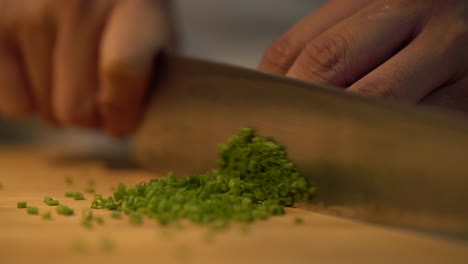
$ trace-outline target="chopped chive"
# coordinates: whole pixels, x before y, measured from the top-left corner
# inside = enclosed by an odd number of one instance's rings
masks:
[[[61,215],[64,215],[69,216],[74,214],[74,210],[66,206],[62,205],[58,205],[56,208],[56,212]]]
[[[142,216],[140,214],[136,213],[131,213],[129,216],[129,220],[131,224],[136,225],[141,225],[142,223]]]
[[[42,214],[42,218],[45,220],[50,220],[52,219],[51,212],[47,211],[49,212],[46,212]]]
[[[87,220],[82,220],[81,223],[82,226],[88,229],[91,229],[93,226],[91,221]]]
[[[89,229],[92,228],[92,223],[91,221],[93,217],[92,210],[89,208],[84,208],[82,212],[82,217],[81,222],[82,226]]]
[[[304,176],[300,174],[295,165],[288,160],[285,150],[279,145],[269,139],[255,136],[252,129],[245,128],[240,130],[240,134],[231,138],[228,143],[219,147],[218,165],[216,169],[203,174],[195,175],[179,180],[171,173],[166,176],[131,186],[119,185],[113,189],[113,195],[106,198],[99,194],[95,194],[90,208],[112,210],[111,218],[119,218],[122,213],[128,214],[130,223],[137,225],[142,224],[143,216],[151,218],[163,225],[175,224],[184,219],[210,227],[216,231],[224,228],[234,221],[247,225],[253,221],[267,219],[276,215],[283,215],[286,207],[292,206],[296,201],[307,201],[315,195],[316,190]]]
[[[48,204],[46,203],[49,201],[54,199],[48,196],[47,196],[43,199],[44,203]]]
[[[303,218],[299,217],[295,217],[294,221],[296,225],[297,224],[303,224],[304,220],[303,222]]]
[[[25,208],[27,207],[27,202],[25,201],[21,201],[17,203],[17,208],[22,208],[20,209]]]
[[[97,224],[103,224],[104,222],[104,220],[102,216],[96,216],[95,215],[94,220]]]
[[[68,185],[72,185],[73,184],[73,180],[70,176],[66,176],[68,177],[65,177],[65,183]]]
[[[95,191],[93,187],[91,186],[87,186],[84,190],[84,192],[89,193],[94,193]]]
[[[39,209],[36,207],[27,207],[27,213],[33,215],[37,215],[39,213]]]
[[[51,199],[53,200],[48,200],[46,203],[46,205],[51,206],[55,206],[59,205],[59,201],[57,200],[55,200]]]
[[[111,216],[111,218],[116,219],[120,219],[121,217],[121,213],[117,211],[112,211]]]
[[[75,193],[76,192],[65,192],[65,197],[74,197]]]
[[[90,208],[85,208],[84,210],[83,208],[82,215],[82,219],[91,220],[93,216],[92,211]]]
[[[84,195],[80,192],[75,192],[73,196],[74,200],[84,200]]]

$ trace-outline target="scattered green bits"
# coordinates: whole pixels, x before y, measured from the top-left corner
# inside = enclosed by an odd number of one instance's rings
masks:
[[[89,193],[94,193],[95,191],[95,189],[91,186],[87,186],[84,190],[84,192]]]
[[[51,212],[47,211],[49,212],[46,212],[42,214],[42,218],[45,220],[51,220],[52,218]]]
[[[43,198],[45,199],[43,200],[46,205],[51,206],[55,206],[59,205],[59,201],[47,196],[48,197]]]
[[[101,216],[95,216],[93,219],[96,223],[102,225],[104,222],[104,218]]]
[[[62,205],[58,205],[56,208],[56,212],[61,215],[69,216],[74,214],[74,210],[66,206]]]
[[[17,208],[18,208],[22,209],[27,207],[27,202],[25,201],[21,201],[17,203]]]
[[[227,144],[219,147],[219,157],[217,169],[211,171],[204,174],[195,175],[179,180],[170,173],[164,177],[128,187],[122,184],[117,187],[112,196],[105,198],[97,194],[95,195],[90,208],[100,208],[129,214],[129,219],[132,224],[141,224],[143,214],[155,220],[164,225],[176,223],[180,220],[185,219],[217,229],[223,228],[233,221],[244,223],[265,219],[275,215],[284,215],[284,207],[290,206],[297,201],[306,201],[314,195],[315,190],[298,171],[295,165],[288,161],[284,150],[274,142],[265,138],[255,136],[253,129],[241,129],[240,134],[231,138]]]
[[[72,192],[68,191],[70,192],[65,192],[65,196],[71,198],[73,198],[75,200],[84,200],[84,196],[83,193],[79,192]]]
[[[141,225],[143,221],[141,214],[133,212],[129,216],[129,220],[131,224],[136,225]]]
[[[111,214],[111,218],[116,219],[121,219],[121,217],[122,217],[120,212],[116,211],[112,211]]]
[[[66,176],[68,177],[65,177],[65,183],[68,185],[73,185],[73,180],[70,176]]]
[[[304,221],[303,218],[299,217],[295,217],[294,219],[294,223],[300,225],[298,224],[303,224]]]
[[[85,199],[83,194],[80,192],[75,192],[73,196],[74,200],[83,200]]]
[[[28,214],[35,215],[37,215],[39,213],[39,209],[36,207],[27,207],[27,209],[26,209]]]
[[[55,206],[59,205],[59,201],[57,200],[50,200],[45,203],[49,206]]]

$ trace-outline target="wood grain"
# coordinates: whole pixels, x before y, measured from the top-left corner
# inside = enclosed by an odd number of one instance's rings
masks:
[[[254,223],[246,233],[237,225],[207,241],[206,229],[188,224],[181,230],[161,228],[148,220],[140,227],[131,226],[125,218],[119,220],[111,219],[106,211],[95,210],[94,214],[104,216],[105,224],[88,231],[79,224],[81,210],[90,205],[90,195],[83,201],[75,201],[64,197],[63,191],[82,191],[90,179],[95,180],[97,193],[110,194],[110,188],[120,183],[133,184],[156,176],[148,172],[129,166],[115,166],[103,155],[95,155],[86,150],[84,155],[80,149],[59,149],[48,146],[35,146],[19,147],[0,147],[0,181],[3,187],[0,191],[0,263],[119,263],[140,262],[163,263],[465,263],[468,258],[468,246],[464,243],[357,222],[299,209],[290,209],[285,216],[272,218],[266,221]],[[40,216],[27,215],[25,211],[16,208],[16,201],[25,200],[31,205],[38,206],[41,212],[54,209],[43,205],[42,201],[45,196],[51,196],[72,207],[79,214],[71,217],[58,216],[53,211],[53,221],[42,220]],[[64,179],[67,175],[74,179],[73,186],[67,186]],[[294,219],[297,215],[305,219],[302,225],[295,224]]]

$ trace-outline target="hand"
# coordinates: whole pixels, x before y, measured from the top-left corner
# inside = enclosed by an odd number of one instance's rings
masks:
[[[168,39],[168,20],[165,15],[166,1],[160,0],[0,0],[0,115],[8,119],[18,119],[37,111],[42,118],[50,123],[95,128],[102,128],[112,135],[122,136],[128,133],[136,126],[141,115],[143,97],[149,81],[152,64],[155,56]]]
[[[464,0],[433,1],[425,0],[362,0],[342,1],[336,0],[329,2],[319,10],[305,17],[270,46],[261,62],[259,68],[264,71],[312,82],[342,87],[349,91],[397,99],[413,103],[424,102],[462,111],[468,113],[468,1]]]

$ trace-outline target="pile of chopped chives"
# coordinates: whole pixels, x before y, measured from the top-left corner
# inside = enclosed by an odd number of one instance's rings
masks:
[[[155,179],[130,187],[120,184],[112,196],[105,198],[98,194],[94,195],[91,208],[100,208],[128,214],[131,224],[141,224],[143,215],[156,220],[163,225],[175,223],[183,219],[217,228],[226,227],[231,221],[242,222],[250,222],[260,219],[266,219],[272,216],[284,214],[284,208],[298,201],[307,201],[315,192],[315,188],[311,187],[304,177],[298,173],[296,166],[287,160],[285,151],[277,144],[265,138],[255,137],[253,129],[240,129],[240,134],[231,138],[227,144],[220,146],[218,168],[205,174],[195,175],[179,180],[170,173],[166,176],[159,179]],[[113,217],[117,217],[117,213],[112,213]]]

